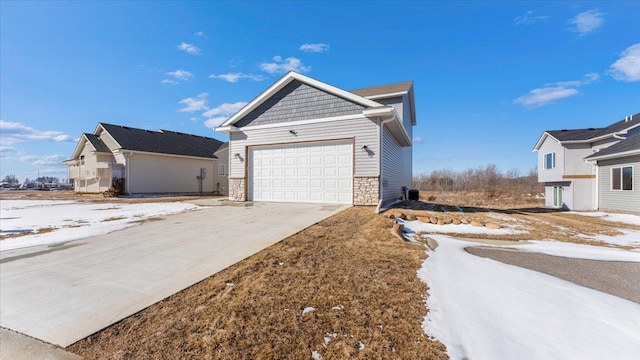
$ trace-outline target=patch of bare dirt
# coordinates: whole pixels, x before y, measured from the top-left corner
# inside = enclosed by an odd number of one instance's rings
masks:
[[[389,232],[394,222],[382,216],[374,216],[372,207],[357,207],[348,209],[305,230],[217,274],[67,348],[89,359],[176,359],[181,358],[204,359],[309,359],[314,350],[326,359],[447,359],[444,345],[427,337],[420,326],[427,311],[424,302],[427,287],[415,275],[426,257],[424,245],[403,242]],[[304,310],[311,307],[316,309],[303,314]]]

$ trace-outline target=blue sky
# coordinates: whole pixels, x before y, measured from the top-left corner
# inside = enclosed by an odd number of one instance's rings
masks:
[[[519,169],[522,174],[535,166],[536,156],[531,151],[543,130],[605,126],[640,111],[640,2],[234,2],[4,1],[0,2],[0,144],[1,148],[0,179],[8,174],[32,178],[39,174],[66,178],[66,169],[60,162],[70,157],[82,132],[93,132],[98,121],[154,130],[165,129],[227,139],[210,129],[263,91],[289,69],[346,90],[409,80],[414,80],[418,124],[414,129],[414,174],[447,168],[457,170],[494,164],[501,170]]]

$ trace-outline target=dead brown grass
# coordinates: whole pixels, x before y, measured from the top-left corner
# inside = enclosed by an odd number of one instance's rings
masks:
[[[120,203],[138,203],[183,201],[201,199],[221,199],[226,197],[220,196],[213,196],[208,194],[178,195],[167,194],[162,196],[158,195],[154,197],[104,197],[101,193],[97,194],[87,193],[78,193],[71,191],[43,191],[31,190],[17,191],[0,191],[0,200],[71,200],[84,202],[117,204]]]
[[[427,311],[424,302],[427,286],[418,280],[416,273],[426,255],[424,246],[403,242],[389,232],[393,222],[381,216],[374,216],[370,207],[349,208],[213,276],[67,348],[89,359],[107,358],[118,359],[142,358],[147,359],[185,358],[204,359],[309,359],[313,350],[317,351],[326,359],[447,359],[444,345],[428,338],[422,330],[420,324]],[[305,307],[315,307],[315,311],[302,315]],[[325,344],[325,335],[331,340]]]
[[[485,207],[499,209],[508,209],[528,207],[540,207],[544,205],[544,199],[537,198],[529,194],[522,194],[516,195],[505,193],[501,193],[485,191],[420,191],[419,196],[421,200],[426,202],[449,206]]]
[[[491,223],[520,230],[519,234],[496,235],[460,233],[442,233],[458,238],[517,241],[528,240],[542,240],[549,239],[568,242],[628,249],[632,247],[610,244],[594,239],[598,235],[616,236],[621,234],[621,229],[640,230],[640,226],[609,221],[602,218],[588,216],[557,210],[538,207],[503,207],[499,208],[471,206],[465,203],[459,205],[436,203],[416,202],[406,202],[396,205],[407,215],[411,214],[415,216],[433,216],[447,218],[465,219],[469,221],[475,220],[482,223]],[[470,203],[476,203],[473,199]]]

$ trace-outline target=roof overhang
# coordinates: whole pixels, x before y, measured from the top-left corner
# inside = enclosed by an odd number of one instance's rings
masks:
[[[585,158],[584,160],[588,162],[596,162],[596,161],[612,159],[631,156],[640,155],[640,149],[633,149],[635,150],[631,150],[617,153],[609,154],[598,156],[593,156],[598,154],[597,153],[589,156],[590,157]]]
[[[549,137],[560,143],[560,141],[547,132],[545,131],[540,138],[536,144],[532,151],[535,152],[539,151],[540,148],[547,137]]]
[[[363,110],[363,115],[372,120],[381,120],[381,126],[387,126],[399,144],[404,147],[412,145],[412,141],[402,123],[395,109],[391,106],[383,106],[381,107],[371,108]]]
[[[352,102],[368,108],[383,106],[379,103],[374,101],[347,91],[338,88],[319,81],[298,73],[290,71],[255,98],[239,111],[232,116],[219,127],[216,128],[215,131],[226,132],[234,131],[229,126],[234,124],[254,110],[260,105],[287,85],[296,79],[301,82]]]

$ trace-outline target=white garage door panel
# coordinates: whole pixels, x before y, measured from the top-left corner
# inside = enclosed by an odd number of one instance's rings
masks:
[[[281,145],[258,146],[249,148],[249,177],[248,190],[249,200],[262,201],[309,202],[352,204],[353,170],[353,159],[352,141],[344,141],[334,141]]]

